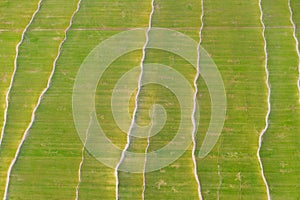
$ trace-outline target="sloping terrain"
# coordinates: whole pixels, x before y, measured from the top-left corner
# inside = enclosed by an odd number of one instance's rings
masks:
[[[0,104],[0,123],[2,132],[0,136],[0,196],[4,199],[273,199],[299,199],[300,178],[300,101],[299,70],[300,2],[296,0],[263,0],[251,1],[185,0],[181,1],[161,0],[146,1],[132,0],[121,1],[71,0],[42,0],[38,1],[18,2],[0,1]],[[145,34],[142,39],[140,48],[117,57],[102,74],[95,91],[95,115],[108,140],[119,149],[112,167],[99,161],[100,155],[89,150],[90,124],[83,139],[78,132],[78,125],[74,123],[74,86],[80,68],[95,47],[117,34],[136,28],[145,28]],[[217,66],[223,80],[227,103],[225,123],[220,137],[210,153],[204,159],[198,155],[210,125],[213,101],[202,73],[201,56],[197,48],[197,67],[174,52],[151,48],[151,30],[155,27],[166,28],[186,35],[204,48]],[[179,159],[158,170],[147,172],[148,153],[157,152],[173,139],[181,125],[182,117],[188,119],[187,134],[191,143],[183,152]],[[119,125],[111,109],[123,110],[122,95],[116,105],[112,105],[113,94],[123,77],[132,77],[135,88],[128,93],[129,123],[125,132]],[[181,75],[192,88],[192,98],[181,105],[178,96],[191,95],[183,87],[178,95],[168,87],[157,83],[162,77],[169,79],[167,71],[157,71],[153,63],[163,64]],[[145,127],[151,125],[149,135],[155,127],[153,118],[160,108],[158,104],[164,107],[167,116],[164,126],[159,133],[147,138],[133,136],[135,123]],[[124,170],[130,162],[129,152],[146,154],[142,173],[131,173]],[[111,48],[122,50],[127,41],[120,41],[120,45]],[[200,122],[197,126],[198,113],[195,98],[199,105]],[[150,77],[152,82],[148,84],[142,84]],[[94,73],[85,75],[92,80]],[[173,83],[181,82],[174,78]],[[187,115],[183,109],[190,110]]]

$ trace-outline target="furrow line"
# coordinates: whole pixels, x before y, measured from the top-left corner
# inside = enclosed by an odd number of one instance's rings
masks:
[[[149,40],[149,31],[151,30],[152,24],[152,19],[154,11],[154,0],[152,0],[151,3],[151,11],[149,19],[148,28],[146,32],[146,40],[144,45],[142,49],[143,53],[141,60],[140,65],[141,70],[138,82],[138,89],[137,93],[135,97],[135,106],[131,123],[127,136],[127,143],[124,148],[122,152],[121,157],[119,161],[116,166],[115,170],[116,184],[116,200],[120,199],[119,198],[119,192],[118,187],[119,189],[119,183],[118,172],[119,168],[123,161],[125,157],[125,154],[128,149],[130,145],[130,134],[132,130],[135,123],[136,115],[138,107],[138,99],[141,89],[142,80],[144,68],[144,62],[146,54],[146,48],[148,44]]]
[[[47,86],[44,88],[39,97],[36,105],[33,110],[31,117],[31,120],[23,135],[16,152],[14,157],[9,167],[7,175],[6,182],[5,190],[3,199],[6,200],[7,198],[9,187],[11,171],[14,166],[16,162],[22,147],[31,128],[34,122],[36,112],[41,102],[44,95],[48,90],[50,87],[52,78],[54,74],[56,69],[56,65],[61,53],[62,47],[65,42],[67,38],[67,33],[71,27],[73,22],[73,19],[75,15],[79,10],[80,8],[81,0],[79,0],[77,4],[77,8],[76,9],[73,13],[70,19],[70,22],[64,33],[64,38],[60,44],[59,43],[58,51],[57,55],[53,63],[53,67],[47,82]]]
[[[75,200],[78,200],[79,198],[79,191],[82,180],[82,169],[84,161],[84,157],[85,149],[88,137],[88,133],[91,125],[92,123],[92,115],[90,115],[90,121],[88,127],[86,131],[85,140],[81,151],[82,155],[80,165],[79,163],[78,176],[78,183],[76,187],[76,193]]]
[[[219,185],[217,189],[217,199],[220,200],[220,193],[222,186],[222,182],[221,169],[219,163],[218,165],[218,173],[219,181]]]
[[[192,125],[193,123],[192,140],[193,146],[192,153],[192,157],[194,168],[194,173],[195,179],[197,183],[197,188],[198,196],[199,200],[203,200],[202,193],[201,189],[202,191],[200,180],[198,173],[197,163],[196,156],[196,150],[197,146],[196,137],[197,126],[196,117],[195,118],[197,107],[197,103],[198,87],[197,82],[199,78],[200,74],[200,50],[202,42],[202,33],[204,25],[203,19],[204,17],[204,0],[201,0],[201,17],[200,15],[201,26],[199,32],[199,42],[197,48],[198,57],[197,60],[197,70],[196,75],[194,79],[194,86],[195,90],[194,97],[194,106],[192,114]]]
[[[268,110],[265,119],[265,126],[259,136],[259,144],[257,152],[257,156],[259,163],[261,171],[261,175],[265,185],[267,194],[268,200],[271,200],[269,185],[268,185],[264,172],[264,170],[262,162],[260,155],[260,151],[262,146],[262,142],[264,134],[265,134],[269,127],[269,118],[271,110],[270,96],[271,94],[271,88],[269,80],[268,58],[267,43],[265,35],[266,28],[263,19],[264,15],[263,13],[262,4],[262,0],[259,0],[260,18],[261,24],[263,28],[262,35],[264,43],[265,64],[265,70],[266,78],[265,83],[267,87],[268,92],[267,97]]]
[[[147,145],[145,151],[145,159],[144,163],[143,180],[143,187],[142,196],[142,200],[145,200],[146,184],[146,177],[147,161],[147,155],[150,145],[150,137],[151,131],[153,127],[153,124],[152,124],[150,129],[149,132],[147,139]],[[153,27],[152,26],[151,24],[152,22],[152,17],[155,9],[154,4],[154,0],[152,0],[152,5],[151,3],[152,8],[149,21],[149,28]],[[152,120],[154,119],[155,107],[154,108],[152,115]],[[155,106],[155,103],[154,104]]]
[[[300,102],[300,54],[299,45],[299,41],[296,35],[296,29],[297,31],[296,25],[293,19],[293,10],[291,6],[290,0],[288,0],[288,5],[290,13],[290,21],[293,27],[293,36],[296,44],[295,45],[296,50],[298,57],[298,79],[297,84],[299,96],[299,104]]]
[[[4,134],[7,122],[7,115],[9,103],[9,97],[15,77],[17,69],[18,68],[17,63],[19,52],[20,45],[23,43],[25,35],[29,27],[32,23],[33,22],[36,15],[39,11],[41,7],[41,4],[43,0],[40,0],[38,3],[37,8],[31,17],[30,21],[29,22],[26,26],[22,33],[21,38],[21,39],[17,45],[16,46],[16,52],[14,62],[14,68],[9,87],[6,94],[6,100],[5,98],[6,103],[4,113],[3,127],[2,128],[0,138],[0,148],[3,142]]]
[[[146,184],[146,176],[147,160],[147,155],[150,145],[150,138],[148,135],[147,141],[147,145],[145,151],[145,159],[144,164],[143,179],[143,187],[142,196],[142,200],[145,200]]]
[[[243,199],[242,198],[242,176],[240,171],[237,175],[237,178],[239,182],[239,200]]]
[[[142,200],[145,200],[146,184],[146,177],[147,161],[147,155],[150,145],[150,137],[153,126],[153,125],[152,123],[148,134],[147,141],[147,145],[145,151],[144,169],[143,174],[143,187],[142,196]],[[152,112],[152,116],[151,118],[153,122],[155,111],[155,106],[154,107],[154,108]],[[154,101],[154,106],[155,104],[155,103]]]
[[[221,142],[220,140],[220,144],[218,148],[218,157],[217,161],[218,165],[218,170],[219,184],[217,190],[217,200],[220,200],[220,193],[222,186],[222,181],[223,181],[221,172],[221,168],[219,159],[220,157],[220,152]]]

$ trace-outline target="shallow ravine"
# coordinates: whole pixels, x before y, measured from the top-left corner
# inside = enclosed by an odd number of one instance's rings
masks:
[[[197,136],[196,138],[198,124],[197,123],[197,108],[198,104],[197,100],[197,96],[199,92],[197,82],[200,76],[201,66],[200,67],[201,60],[200,62],[201,57],[200,54],[201,56],[200,50],[202,42],[202,33],[204,26],[204,0],[201,0],[201,9],[200,20],[201,26],[199,30],[199,40],[197,50],[197,67],[196,74],[194,80],[194,91],[195,89],[194,96],[194,106],[192,114],[192,121],[193,125],[192,138],[193,147],[192,154],[192,158],[194,167],[193,167],[195,179],[197,183],[198,187],[197,188],[199,200],[202,200],[203,198],[200,178],[198,173],[197,158],[197,150]]]
[[[270,96],[271,92],[271,88],[269,79],[269,69],[268,62],[269,60],[267,46],[268,46],[267,43],[265,35],[266,29],[264,22],[264,15],[262,5],[262,1],[260,0],[259,2],[259,6],[261,14],[260,20],[263,27],[262,35],[264,43],[265,63],[266,80],[266,84],[268,92],[267,98],[268,110],[265,119],[265,127],[260,134],[259,139],[259,144],[257,152],[257,155],[260,167],[262,179],[263,179],[266,189],[268,200],[270,200],[271,199],[269,185],[265,176],[263,163],[262,162],[260,154],[261,149],[263,140],[264,133],[265,134],[269,127],[269,118],[271,110]]]

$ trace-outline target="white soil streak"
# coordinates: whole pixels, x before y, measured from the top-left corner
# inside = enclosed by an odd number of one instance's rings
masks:
[[[264,16],[262,6],[262,0],[259,0],[259,6],[261,15],[260,18],[261,24],[263,28],[262,35],[264,42],[265,63],[265,67],[266,79],[265,83],[267,87],[268,93],[267,98],[268,110],[265,119],[265,127],[260,134],[259,139],[259,146],[257,152],[257,156],[259,163],[261,171],[261,175],[265,185],[267,194],[268,200],[271,200],[270,192],[268,184],[266,178],[264,174],[264,170],[262,162],[260,155],[260,152],[262,144],[262,140],[263,136],[266,132],[269,126],[269,118],[271,110],[270,96],[271,94],[271,88],[269,80],[268,60],[267,41],[266,42],[265,32],[266,28],[263,19]]]
[[[217,159],[218,166],[218,170],[219,184],[217,191],[217,199],[219,200],[220,198],[220,191],[222,187],[222,181],[223,181],[221,173],[221,168],[219,160],[220,152],[221,141],[218,149],[218,161]]]
[[[242,176],[240,171],[237,176],[239,183],[239,199],[241,200],[242,198]]]
[[[147,155],[150,145],[150,136],[153,126],[153,124],[152,124],[149,131],[147,139],[147,145],[145,151],[144,169],[143,174],[143,187],[142,196],[142,200],[145,200],[146,183],[146,177],[147,161]],[[151,119],[153,120],[154,118],[155,108],[154,106],[154,110],[153,110]],[[155,103],[154,104],[155,106]]]
[[[219,181],[219,185],[217,189],[217,199],[220,200],[220,192],[222,185],[222,179],[220,166],[218,163],[218,173]]]
[[[146,46],[148,45],[149,39],[149,31],[151,30],[152,24],[152,19],[154,11],[154,0],[152,0],[151,5],[151,11],[149,19],[148,28],[146,32],[146,40],[144,45],[142,49],[143,53],[140,64],[141,71],[138,82],[138,89],[137,93],[135,97],[135,106],[131,123],[127,136],[127,143],[124,148],[122,152],[121,158],[116,166],[115,170],[116,184],[116,199],[118,200],[119,198],[119,192],[118,187],[119,189],[119,183],[118,172],[119,168],[123,161],[125,157],[126,152],[128,149],[130,145],[130,134],[132,130],[135,123],[138,106],[138,99],[141,89],[142,80],[144,68],[144,62],[146,54]]]
[[[145,150],[145,160],[144,165],[143,180],[143,187],[142,196],[142,200],[145,200],[146,184],[146,177],[147,161],[147,154],[149,149],[150,143],[150,137],[148,137],[147,140],[147,146]]]
[[[16,52],[14,62],[14,68],[9,87],[6,94],[6,103],[4,113],[4,117],[3,126],[1,131],[0,140],[0,147],[3,141],[5,129],[7,122],[7,115],[9,103],[9,97],[12,87],[17,69],[17,62],[19,54],[19,49],[24,40],[25,34],[32,23],[33,22],[36,15],[39,11],[41,6],[42,0],[40,0],[38,3],[37,8],[31,17],[30,21],[29,22],[26,26],[22,33],[21,38],[21,39],[17,45],[16,46]]]
[[[79,0],[77,6],[76,10],[73,13],[70,19],[70,22],[64,33],[64,38],[60,44],[59,43],[58,51],[57,55],[53,63],[53,67],[47,82],[47,86],[44,88],[39,97],[36,105],[33,111],[31,116],[31,120],[23,135],[23,136],[18,146],[17,150],[13,159],[9,167],[7,174],[5,190],[3,199],[6,200],[7,198],[10,180],[11,172],[16,162],[24,142],[34,122],[35,118],[35,114],[41,102],[44,95],[48,90],[50,87],[52,78],[56,69],[56,67],[57,61],[60,56],[62,47],[65,42],[67,38],[67,33],[70,28],[72,25],[75,14],[79,11],[81,0]],[[41,2],[40,0],[39,7]]]
[[[293,36],[296,44],[295,45],[296,50],[298,57],[298,80],[297,84],[299,95],[299,104],[300,102],[300,54],[299,45],[299,41],[296,35],[296,25],[293,19],[293,10],[290,3],[290,0],[288,0],[288,5],[290,13],[290,21],[293,27]]]
[[[192,152],[192,157],[194,168],[193,170],[194,172],[195,179],[197,183],[198,198],[201,200],[203,199],[201,191],[202,190],[201,187],[200,179],[198,173],[197,163],[196,156],[196,149],[197,145],[196,138],[197,124],[196,119],[197,101],[198,88],[197,83],[198,80],[200,75],[200,50],[202,42],[202,33],[204,25],[204,20],[203,22],[204,14],[204,1],[202,0],[201,3],[201,18],[200,16],[201,26],[199,32],[199,43],[197,49],[198,56],[197,61],[197,70],[196,75],[194,79],[194,86],[195,90],[194,97],[194,106],[192,114],[192,121],[193,125],[192,138],[193,147]]]
[[[88,127],[86,131],[84,144],[81,151],[82,155],[80,165],[79,163],[78,176],[78,183],[76,189],[76,193],[75,200],[78,200],[79,198],[79,191],[82,180],[82,169],[84,161],[84,157],[85,149],[88,137],[88,133],[91,125],[92,123],[92,118],[91,116],[90,121]]]

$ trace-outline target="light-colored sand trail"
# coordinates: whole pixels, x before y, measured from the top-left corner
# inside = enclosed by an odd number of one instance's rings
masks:
[[[59,45],[57,55],[53,63],[53,67],[47,82],[47,86],[44,88],[39,97],[36,105],[33,110],[31,117],[31,120],[25,131],[19,144],[14,157],[9,167],[7,174],[5,190],[3,199],[6,200],[8,196],[9,185],[10,181],[11,172],[16,162],[24,142],[25,142],[26,138],[29,133],[29,131],[34,123],[35,117],[36,112],[41,102],[44,95],[48,90],[50,87],[52,78],[55,72],[56,68],[57,61],[59,58],[61,53],[62,47],[65,42],[67,38],[67,33],[72,25],[75,14],[79,11],[80,7],[81,0],[79,0],[76,9],[71,16],[69,26],[65,29],[64,34],[64,38]],[[41,5],[41,1],[40,0],[39,6]]]
[[[193,171],[197,185],[197,189],[199,200],[201,200],[203,199],[202,195],[201,186],[200,180],[198,172],[196,155],[196,149],[197,145],[196,138],[197,126],[196,117],[197,103],[198,87],[197,82],[199,78],[200,74],[200,50],[202,42],[202,33],[204,25],[204,20],[203,22],[204,14],[204,0],[201,0],[201,17],[200,15],[201,26],[199,30],[199,41],[197,49],[198,56],[197,61],[197,68],[196,75],[194,79],[194,86],[195,90],[194,97],[194,106],[192,114],[192,125],[193,123],[192,140],[193,146],[192,153],[192,157],[194,168],[193,166]]]
[[[267,87],[268,92],[267,96],[267,100],[268,108],[267,113],[265,119],[265,126],[263,130],[261,132],[259,136],[259,144],[257,152],[257,156],[259,163],[261,171],[261,175],[266,188],[267,196],[268,200],[271,200],[269,185],[268,184],[266,178],[264,174],[264,170],[262,162],[260,155],[260,152],[262,144],[263,137],[269,127],[269,118],[271,110],[270,96],[271,92],[271,88],[269,80],[268,58],[267,43],[265,35],[265,33],[266,29],[263,18],[264,16],[262,6],[262,0],[259,0],[259,4],[260,14],[261,12],[260,18],[261,24],[263,28],[262,35],[264,43],[265,63],[265,70],[266,78],[265,83]]]

